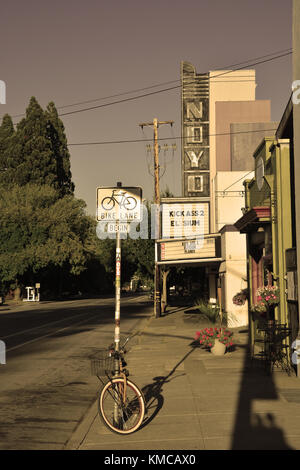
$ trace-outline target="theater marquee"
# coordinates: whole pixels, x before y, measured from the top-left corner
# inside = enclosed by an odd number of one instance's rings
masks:
[[[200,237],[209,233],[209,202],[200,202],[187,202],[181,203],[177,202],[175,203],[162,203],[162,238]]]

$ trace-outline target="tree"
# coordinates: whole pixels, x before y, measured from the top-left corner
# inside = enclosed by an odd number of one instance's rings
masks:
[[[12,120],[10,116],[7,113],[3,118],[2,123],[0,127],[0,180],[4,180],[5,176],[5,172],[7,171],[9,154],[11,147],[12,137],[14,136],[15,132]]]
[[[135,266],[135,272],[142,276],[149,278],[152,278],[154,274],[155,245],[154,241],[151,237],[151,208],[150,203],[146,201],[145,205],[147,209],[144,214],[148,216],[148,238],[146,239],[140,238],[136,239],[132,239],[128,238],[124,243],[126,250],[126,254],[127,258],[130,258],[130,262]]]
[[[47,107],[45,114],[47,122],[47,131],[51,142],[53,155],[55,159],[56,163],[57,182],[59,191],[62,196],[74,193],[74,184],[72,181],[72,176],[70,168],[70,154],[68,150],[64,126],[58,115],[56,108],[53,102],[50,102]]]
[[[26,116],[18,123],[16,132],[10,149],[8,161],[8,170],[6,174],[6,182],[17,184],[22,186],[28,183],[40,184],[44,184],[57,187],[56,165],[54,159],[50,141],[47,134],[47,123],[44,111],[40,106],[33,96],[26,110]]]
[[[4,136],[2,140],[0,131],[0,155],[6,168],[5,175],[0,176],[0,181],[5,184],[16,184],[22,186],[30,183],[43,185],[44,184],[54,187],[59,193],[61,197],[74,193],[74,184],[72,178],[70,167],[70,155],[67,146],[67,141],[62,121],[59,119],[57,111],[53,102],[49,103],[46,112],[41,107],[34,96],[32,97],[26,111],[26,116],[18,124],[15,132],[9,115],[3,121],[1,128]],[[4,149],[1,152],[1,142]]]
[[[89,246],[89,240],[91,236],[91,219],[85,215],[85,202],[70,196],[60,198],[58,193],[53,187],[28,184],[22,187],[15,185],[0,193],[0,277],[8,287],[12,284],[17,285],[27,282],[38,282],[43,271],[52,270],[53,273],[62,273],[77,276],[84,271],[88,260],[92,257],[92,252]]]
[[[32,97],[26,111],[26,117],[17,126],[17,133],[21,146],[20,163],[17,168],[17,173],[19,181],[17,177],[16,183],[23,184],[31,183],[38,184],[43,184],[55,186],[56,179],[56,174],[55,162],[52,154],[51,143],[48,138],[47,131],[47,122],[43,110],[34,97]]]

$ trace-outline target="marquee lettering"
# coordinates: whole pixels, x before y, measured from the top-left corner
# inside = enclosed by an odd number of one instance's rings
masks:
[[[191,163],[191,167],[195,168],[195,167],[197,168],[199,164],[199,161],[202,156],[204,152],[203,150],[199,150],[198,152],[194,151],[186,151],[186,153],[188,157],[189,158]]]

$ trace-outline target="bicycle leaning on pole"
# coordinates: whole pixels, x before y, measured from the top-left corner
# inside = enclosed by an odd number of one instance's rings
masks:
[[[110,430],[120,434],[129,434],[135,432],[141,425],[143,421],[145,413],[145,403],[143,395],[140,389],[133,382],[128,379],[129,372],[126,368],[126,363],[124,359],[125,352],[125,345],[130,340],[129,336],[117,352],[114,346],[107,350],[99,351],[98,357],[92,360],[92,374],[97,376],[102,383],[103,386],[98,395],[98,412],[104,423]],[[104,375],[109,381],[102,380]]]
[[[126,364],[124,359],[125,351],[125,346],[129,339],[126,340],[124,344],[120,345],[120,309],[121,287],[121,240],[119,231],[116,232],[116,260],[115,283],[115,318],[114,343],[110,350],[100,351],[98,357],[92,360],[92,372],[101,380],[103,387],[99,394],[98,401],[98,411],[105,424],[113,431],[120,434],[128,434],[137,430],[140,426],[143,420],[145,412],[145,402],[142,393],[138,387],[128,379],[129,371],[125,368]],[[117,182],[117,188],[112,188],[111,196],[103,198],[101,205],[106,210],[112,210],[116,204],[128,210],[134,210],[137,204],[137,199],[128,195],[126,188],[122,189],[122,182]],[[107,376],[108,381],[105,383],[100,376]],[[116,222],[119,222],[120,214],[117,213]],[[120,197],[119,201],[116,196]]]

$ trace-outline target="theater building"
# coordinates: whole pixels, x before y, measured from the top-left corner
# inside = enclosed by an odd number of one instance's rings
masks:
[[[183,209],[185,205],[196,204],[199,215],[203,213],[203,223],[197,237],[203,237],[203,246],[198,240],[196,244],[186,243],[183,234],[164,233],[169,223],[163,209],[162,224],[163,230],[162,239],[157,241],[157,262],[165,267],[171,265],[196,267],[199,272],[199,276],[207,280],[209,302],[216,303],[221,297],[224,310],[232,314],[229,325],[234,326],[248,323],[246,303],[241,309],[232,303],[232,296],[238,291],[246,287],[246,237],[237,230],[234,223],[240,216],[244,201],[244,193],[243,180],[253,174],[253,151],[262,137],[269,134],[273,135],[277,126],[270,121],[270,100],[255,100],[256,79],[254,70],[223,70],[197,74],[194,65],[182,61],[181,68],[182,93],[181,98],[182,143],[181,152],[181,179],[182,193],[180,198],[162,200],[163,205],[180,204]],[[177,224],[183,224],[183,220],[177,219]],[[197,234],[193,232],[196,241]]]

